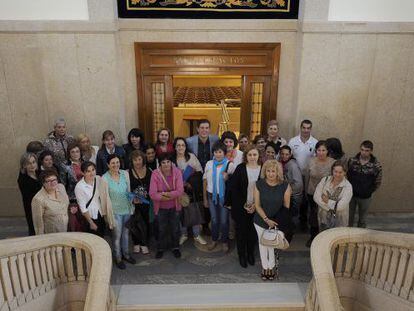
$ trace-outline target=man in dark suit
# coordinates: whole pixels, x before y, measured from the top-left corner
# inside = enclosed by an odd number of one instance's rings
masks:
[[[210,121],[206,119],[202,119],[197,122],[197,130],[198,134],[190,137],[186,139],[188,145],[189,151],[195,154],[199,161],[204,171],[205,166],[208,161],[212,159],[212,147],[219,139],[217,135],[210,135],[210,130],[211,128]],[[204,209],[205,213],[205,222],[203,225],[203,231],[204,235],[212,235],[208,225],[211,219],[209,209]]]

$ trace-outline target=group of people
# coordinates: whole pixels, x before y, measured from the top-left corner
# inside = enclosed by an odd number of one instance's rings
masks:
[[[257,135],[251,143],[247,135],[226,131],[220,137],[211,134],[210,122],[205,119],[197,121],[197,136],[173,138],[169,128],[160,128],[155,144],[145,141],[144,134],[139,128],[130,129],[126,145],[117,145],[112,130],[103,131],[101,147],[94,146],[87,135],[81,134],[75,138],[67,134],[65,119],[57,119],[53,130],[43,142],[35,141],[28,144],[26,152],[22,155],[18,183],[21,192],[30,235],[69,231],[85,231],[104,237],[107,231],[111,234],[115,265],[122,270],[126,268],[126,263],[136,263],[130,252],[148,254],[151,238],[157,240],[155,258],[162,258],[166,250],[170,249],[176,258],[181,257],[180,246],[191,236],[198,243],[211,250],[229,251],[229,239],[235,238],[240,266],[255,265],[255,250],[257,242],[266,229],[275,227],[283,232],[287,240],[291,240],[296,229],[309,230],[310,236],[308,247],[320,231],[337,226],[353,226],[355,213],[359,211],[358,226],[364,228],[372,194],[381,184],[382,172],[381,165],[373,155],[372,141],[362,141],[359,154],[348,159],[342,149],[341,142],[336,137],[318,141],[311,135],[312,123],[309,119],[300,123],[300,134],[287,141],[280,136],[278,123],[274,120],[268,122],[266,135]],[[263,280],[273,280],[278,274],[278,251],[258,243],[262,268],[261,276]],[[211,242],[207,242],[204,236],[211,236]],[[133,246],[130,251],[130,236]]]

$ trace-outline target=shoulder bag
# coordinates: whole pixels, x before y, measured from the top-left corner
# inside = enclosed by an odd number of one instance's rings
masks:
[[[190,198],[187,193],[184,192],[178,199],[179,202],[182,207],[188,207],[190,203]],[[161,172],[160,174],[162,179],[168,190],[171,191],[171,189],[165,178]]]

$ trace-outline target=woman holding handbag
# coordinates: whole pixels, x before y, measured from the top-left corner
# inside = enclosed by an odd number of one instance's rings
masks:
[[[318,211],[318,220],[320,231],[335,227],[344,227],[348,226],[349,216],[349,204],[353,194],[352,187],[349,181],[345,178],[346,174],[346,170],[342,161],[336,160],[332,166],[331,175],[324,178],[320,181],[316,188],[313,198],[319,208]]]
[[[174,257],[178,258],[182,256],[179,248],[180,226],[180,212],[182,207],[179,199],[184,192],[182,175],[180,170],[174,166],[168,153],[162,153],[159,157],[160,166],[158,169],[154,170],[151,177],[149,194],[154,204],[154,211],[155,215],[158,219],[158,241],[157,252],[154,258],[161,259],[165,250],[170,246],[171,246]],[[172,245],[168,245],[169,240],[172,240]]]
[[[254,191],[254,198],[256,213],[254,216],[254,225],[256,229],[259,241],[266,229],[275,227],[284,232],[288,241],[291,239],[292,223],[291,217],[288,210],[290,206],[291,187],[288,183],[284,181],[282,165],[276,160],[268,160],[263,165],[261,175],[262,179],[258,180]],[[262,271],[261,276],[262,280],[272,280],[278,276],[278,260],[279,254],[278,251],[275,258],[275,252],[273,247],[269,247],[259,243],[259,248],[262,267]]]
[[[79,208],[87,222],[89,226],[88,232],[99,236],[103,238],[105,233],[106,222],[110,230],[112,230],[114,226],[114,218],[112,210],[112,205],[109,197],[107,184],[103,178],[96,175],[96,165],[92,162],[86,161],[81,164],[81,169],[84,175],[82,179],[77,184],[75,188],[75,193]]]
[[[178,137],[174,139],[173,145],[175,152],[173,156],[173,161],[181,171],[183,173],[184,191],[188,194],[191,203],[196,204],[202,200],[202,168],[200,162],[194,154],[189,152],[186,140],[182,137]],[[191,226],[193,234],[194,241],[202,245],[206,245],[207,243],[201,235],[200,232],[200,225],[203,223],[199,223]],[[188,239],[187,231],[187,227],[183,224],[181,229],[180,246]]]
[[[237,166],[230,182],[230,189],[229,193],[231,198],[231,216],[235,222],[237,249],[240,264],[243,268],[247,268],[247,263],[254,265],[255,261],[254,251],[257,239],[253,223],[253,218],[255,210],[254,199],[254,192],[256,181],[259,180],[261,167],[259,163],[259,150],[253,145],[248,145],[245,149],[243,156],[243,163]]]
[[[305,246],[310,247],[313,240],[319,232],[318,217],[318,206],[314,199],[314,193],[316,188],[318,184],[322,179],[330,174],[331,166],[336,161],[328,156],[328,146],[325,140],[319,140],[315,147],[316,153],[316,157],[311,158],[307,168],[305,168],[305,181],[308,203],[309,201],[310,213],[309,217],[310,233],[310,238],[307,242]]]

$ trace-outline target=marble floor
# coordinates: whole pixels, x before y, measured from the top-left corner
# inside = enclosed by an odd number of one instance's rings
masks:
[[[182,258],[178,259],[174,258],[171,252],[165,252],[164,257],[160,259],[154,259],[154,245],[151,246],[151,254],[147,255],[137,254],[133,255],[137,262],[134,266],[127,264],[127,270],[120,270],[114,267],[111,281],[113,285],[130,284],[191,284],[226,283],[247,283],[262,282],[259,277],[260,267],[259,257],[257,252],[255,266],[250,266],[246,269],[241,267],[238,263],[234,242],[231,243],[229,252],[206,252],[200,247],[195,247],[193,240],[189,238],[182,248]],[[304,234],[296,234],[289,250],[280,253],[280,261],[279,282],[308,282],[311,277],[311,271],[309,255],[309,249],[305,245],[308,235]],[[369,216],[367,226],[371,229],[414,233],[414,213],[408,214],[374,214]],[[24,218],[0,218],[0,239],[7,238],[25,236],[27,230]]]

